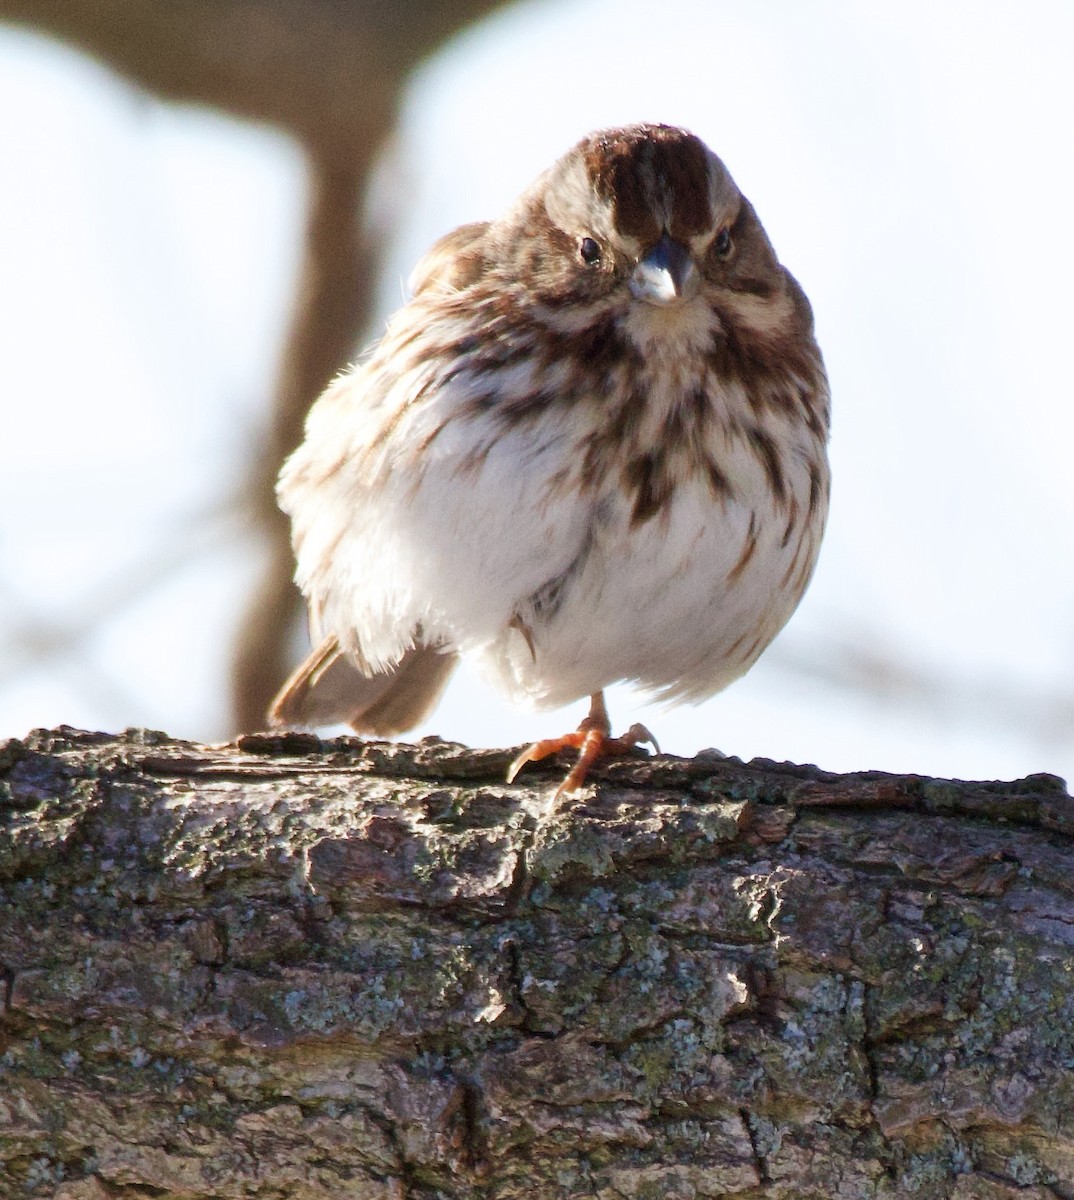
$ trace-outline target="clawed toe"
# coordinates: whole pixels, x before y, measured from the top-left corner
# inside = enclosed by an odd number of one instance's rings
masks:
[[[623,744],[624,748],[628,749],[640,744],[648,743],[652,745],[655,753],[660,754],[661,750],[655,737],[643,724],[635,723],[619,738],[614,740]]]
[[[593,697],[589,715],[574,732],[561,737],[537,741],[524,750],[510,765],[506,777],[508,783],[513,782],[525,764],[548,757],[568,748],[579,749],[578,759],[556,791],[556,799],[580,789],[585,784],[591,766],[601,759],[630,753],[639,744],[650,743],[658,754],[660,749],[655,737],[645,726],[635,723],[621,736],[615,738],[609,737],[610,727],[602,695],[598,693]]]
[[[513,760],[508,769],[505,780],[510,784],[526,764],[551,756],[566,748],[579,748],[583,745],[584,732],[580,730],[557,738],[540,740],[531,745]]]

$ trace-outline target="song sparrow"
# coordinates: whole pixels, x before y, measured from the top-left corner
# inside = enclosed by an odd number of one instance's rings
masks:
[[[594,758],[651,737],[641,726],[613,740],[601,691],[615,681],[631,681],[666,701],[701,701],[743,674],[788,620],[811,578],[828,508],[828,387],[807,298],[776,257],[761,224],[722,163],[697,137],[675,127],[639,125],[591,134],[544,173],[498,221],[462,226],[439,241],[415,271],[412,300],[394,317],[372,357],[335,381],[310,412],[305,440],[280,474],[279,502],[292,519],[297,571],[319,645],[282,689],[270,716],[280,724],[349,723],[360,732],[387,736],[409,730],[433,708],[461,654],[473,655],[488,678],[512,699],[548,708],[590,695],[591,713],[574,734],[532,745],[511,769],[570,744],[582,753],[560,791],[577,788]]]

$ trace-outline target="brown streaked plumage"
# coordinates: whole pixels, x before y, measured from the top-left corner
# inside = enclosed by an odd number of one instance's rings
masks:
[[[402,733],[433,707],[459,655],[468,654],[512,699],[549,707],[589,694],[591,712],[575,734],[531,747],[513,768],[569,744],[581,755],[564,788],[579,787],[591,762],[650,737],[640,726],[613,740],[602,693],[610,683],[628,679],[664,700],[703,700],[747,669],[791,615],[813,571],[827,509],[828,390],[807,298],[777,258],[754,212],[722,164],[695,136],[669,126],[641,125],[591,134],[543,174],[499,220],[466,225],[442,238],[413,273],[414,298],[396,315],[372,357],[334,383],[310,413],[307,438],[280,475],[280,502],[292,518],[300,584],[309,599],[319,645],[282,691],[272,717],[289,724],[348,720],[359,732]]]
[[[733,584],[739,579],[749,564],[757,548],[758,542],[758,532],[756,514],[751,514],[750,522],[739,557],[728,574],[727,579],[728,583]]]

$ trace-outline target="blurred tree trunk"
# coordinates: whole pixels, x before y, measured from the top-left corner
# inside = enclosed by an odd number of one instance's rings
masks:
[[[63,730],[0,746],[0,1195],[75,1200],[238,1198],[265,1200],[729,1197],[1032,1200],[1074,1196],[1074,802],[1053,776],[986,785],[871,774],[837,777],[806,767],[699,756],[617,762],[573,805],[551,806],[552,771],[527,771],[520,786],[501,782],[509,754],[428,741],[418,746],[256,735],[213,749],[136,731],[121,739]]]
[[[369,312],[376,275],[377,247],[368,244],[359,218],[375,155],[392,129],[402,89],[415,66],[446,39],[498,6],[490,0],[205,0],[92,0],[0,0],[0,18],[58,37],[92,55],[161,98],[216,107],[231,114],[274,125],[292,134],[308,152],[310,195],[304,262],[266,440],[251,448],[249,509],[267,549],[264,576],[239,625],[233,657],[233,717],[235,729],[261,728],[269,702],[289,670],[288,640],[302,606],[291,580],[292,562],[287,525],[275,504],[274,485],[281,461],[298,442],[306,410],[333,375],[355,357]]]
[[[358,336],[367,322],[376,273],[376,254],[365,238],[360,220],[361,203],[371,167],[374,145],[369,146],[371,158],[360,165],[341,166],[311,158],[309,212],[304,260],[291,327],[277,385],[270,436],[251,464],[250,508],[265,543],[266,561],[260,586],[250,600],[237,629],[233,654],[232,687],[234,728],[247,731],[264,727],[268,705],[292,668],[290,636],[305,606],[292,578],[294,563],[289,522],[276,503],[275,484],[282,462],[300,441],[307,409],[334,375],[356,356]]]

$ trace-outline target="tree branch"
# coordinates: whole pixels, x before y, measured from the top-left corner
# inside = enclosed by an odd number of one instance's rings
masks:
[[[104,1197],[411,1197],[944,1197],[952,1200],[1074,1197],[1074,885],[1074,803],[1053,776],[986,785],[873,774],[833,776],[813,768],[720,758],[628,760],[607,767],[583,798],[557,810],[548,799],[555,774],[528,769],[524,787],[501,782],[511,752],[256,735],[213,749],[136,731],[120,739],[61,730],[0,747],[0,1193],[88,1200]]]
[[[338,370],[357,356],[356,334],[368,322],[374,253],[360,225],[361,199],[372,162],[359,164],[352,170],[317,161],[311,162],[309,210],[303,268],[274,401],[270,442],[253,460],[248,494],[255,524],[262,536],[267,555],[260,582],[238,625],[232,663],[233,720],[238,731],[262,727],[269,703],[290,671],[290,635],[305,608],[292,579],[293,563],[289,522],[276,504],[275,483],[281,464],[300,441],[305,416],[311,403]]]
[[[401,79],[443,40],[495,6],[486,0],[394,0],[391,4],[353,0],[113,0],[73,3],[69,0],[0,0],[0,19],[24,25],[72,43],[162,98],[212,106],[289,131],[317,156],[344,168],[364,159],[392,121]]]

